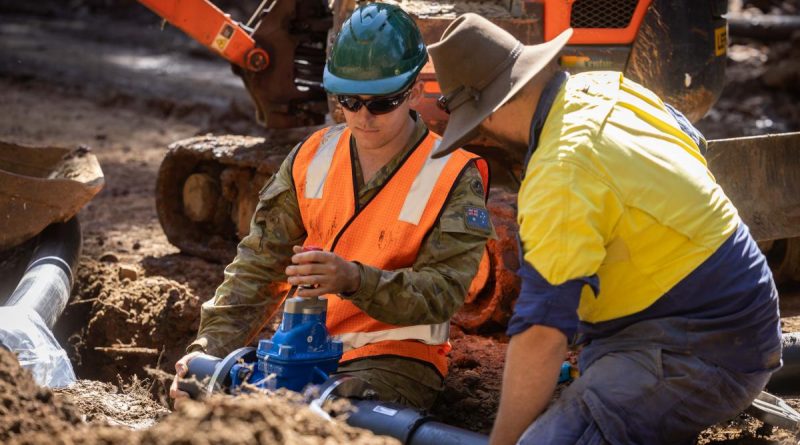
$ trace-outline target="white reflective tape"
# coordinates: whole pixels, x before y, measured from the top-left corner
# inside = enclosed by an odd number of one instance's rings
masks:
[[[332,164],[333,157],[341,135],[345,129],[345,125],[341,124],[330,128],[323,136],[320,142],[319,147],[309,165],[306,174],[305,198],[310,199],[321,199],[325,183]]]
[[[398,410],[386,407],[379,405],[378,405],[373,408],[373,412],[374,412],[388,416],[395,416],[398,412]]]
[[[448,161],[451,155],[449,154],[443,157],[435,159],[429,156],[413,183],[405,200],[398,219],[402,221],[417,225],[419,222],[438,179],[441,173]],[[435,152],[441,141],[437,140],[431,154]]]
[[[365,332],[345,333],[333,337],[336,339],[342,341],[344,352],[370,344],[390,340],[415,340],[430,345],[439,345],[448,341],[449,335],[450,323],[446,322],[440,324],[420,325],[410,326],[371,332]]]

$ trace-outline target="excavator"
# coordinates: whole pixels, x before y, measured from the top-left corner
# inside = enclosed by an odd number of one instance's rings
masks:
[[[343,120],[338,105],[327,96],[321,84],[328,45],[356,4],[354,0],[264,0],[246,22],[237,22],[207,0],[137,0],[164,19],[231,63],[234,74],[241,78],[255,105],[256,119],[268,129],[263,137],[229,135],[196,137],[172,143],[158,173],[156,201],[160,223],[170,242],[188,254],[224,263],[233,257],[237,241],[249,231],[249,222],[258,200],[258,191],[279,166],[294,145],[320,126]],[[724,82],[728,33],[726,0],[505,0],[472,1],[384,0],[396,3],[414,16],[427,44],[436,42],[451,21],[465,11],[482,14],[528,45],[552,39],[569,26],[575,31],[559,57],[560,66],[573,73],[589,70],[615,70],[644,85],[696,122],[719,98]],[[709,141],[706,156],[711,170],[766,253],[778,281],[800,281],[800,132]],[[506,325],[519,290],[515,236],[515,193],[519,183],[514,172],[507,174],[509,164],[518,173],[523,167],[501,157],[494,141],[477,138],[464,147],[485,157],[495,168],[488,205],[499,237],[487,245],[486,266],[467,297],[465,307],[454,317],[454,323],[467,332],[487,332]],[[42,165],[20,168],[11,157],[0,163],[0,178],[38,182],[60,177],[47,172],[82,153],[66,155],[60,152],[42,157]],[[441,93],[431,63],[421,71],[426,100],[417,109],[431,130],[442,132],[448,116],[435,105]],[[776,398],[760,399],[754,404],[756,416],[795,431],[800,423],[800,415]],[[57,203],[34,202],[42,224],[69,220],[79,208],[67,197]],[[28,221],[11,221],[0,240],[0,251],[33,237]],[[785,349],[795,355],[774,384],[793,384],[800,369],[800,348],[793,344]],[[102,187],[102,176],[94,169],[79,180],[84,202]],[[19,195],[24,185],[0,192],[12,198]],[[53,287],[63,288],[64,276],[53,273]],[[41,300],[18,297],[34,308]],[[788,338],[798,345],[800,336]]]
[[[233,136],[201,136],[173,143],[161,166],[155,191],[159,220],[170,242],[188,254],[226,263],[234,256],[236,242],[249,231],[249,222],[258,200],[258,191],[295,144],[319,126],[343,119],[337,103],[327,97],[321,82],[328,44],[356,5],[355,0],[335,0],[330,4],[317,0],[264,0],[246,22],[237,22],[207,0],[137,0],[152,11],[231,63],[233,72],[241,78],[255,105],[257,121],[267,128],[265,137]],[[388,0],[397,3],[414,17],[427,44],[437,42],[448,23],[461,13],[475,12],[487,17],[528,45],[550,40],[570,26],[575,32],[559,57],[560,66],[573,73],[589,70],[615,70],[648,87],[695,122],[719,99],[724,83],[728,33],[726,0],[506,0],[470,1]],[[734,203],[768,257],[778,281],[800,281],[800,134],[786,134],[710,141],[706,155],[712,172]],[[493,173],[489,207],[500,237],[488,245],[487,265],[455,322],[468,331],[506,324],[517,293],[514,206],[518,175],[505,173],[509,164],[518,171],[523,167],[503,158],[492,140],[477,139],[465,147],[489,159]],[[417,109],[431,130],[442,132],[448,116],[435,105],[440,93],[433,68],[429,62],[421,73],[426,98]]]

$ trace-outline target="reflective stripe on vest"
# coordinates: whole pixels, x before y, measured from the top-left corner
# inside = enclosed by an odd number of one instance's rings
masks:
[[[354,349],[362,347],[368,344],[391,340],[415,340],[430,345],[440,345],[446,343],[449,339],[450,323],[447,322],[439,324],[421,325],[409,326],[370,332],[357,332],[339,334],[334,337],[343,342],[345,352]]]
[[[345,129],[345,125],[339,125],[329,129],[323,136],[318,149],[308,167],[305,189],[305,197],[309,199],[321,199],[324,185],[328,175],[338,141],[340,136]]]
[[[451,156],[450,154],[440,158],[433,158],[429,156],[420,172],[414,181],[406,198],[398,219],[412,224],[418,224],[435,185],[441,173]],[[309,199],[321,199],[324,185],[329,173],[334,153],[340,137],[345,128],[338,126],[332,128],[325,134],[320,142],[320,146],[312,159],[306,174],[306,180],[305,197]],[[436,140],[434,149],[439,146],[442,140]]]
[[[346,127],[337,126],[314,133],[297,152],[292,170],[301,215],[307,234],[305,244],[321,246],[349,261],[355,261],[384,270],[395,270],[412,267],[427,235],[436,223],[451,191],[465,167],[474,161],[487,187],[488,168],[484,160],[470,153],[458,149],[442,159],[432,159],[431,155],[440,138],[433,134],[426,134],[371,199],[362,207],[357,209],[349,131]],[[399,326],[383,323],[370,317],[351,302],[336,295],[328,295],[328,312],[327,323],[330,333],[346,343],[342,362],[370,356],[397,355],[429,362],[444,376],[447,372],[447,360],[449,323],[408,326]]]
[[[405,201],[398,220],[417,225],[426,207],[434,187],[442,171],[449,160],[451,155],[449,154],[443,157],[434,159],[429,156],[420,172],[415,179]],[[440,144],[442,140],[437,140],[434,145],[434,151]]]

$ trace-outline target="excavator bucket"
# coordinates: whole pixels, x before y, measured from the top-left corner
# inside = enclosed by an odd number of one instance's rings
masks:
[[[33,147],[17,145],[0,141],[0,228],[0,252],[13,247],[35,236],[51,223],[68,221],[104,186],[104,177],[96,157],[85,148],[71,149],[51,147]]]
[[[737,208],[742,219],[748,226],[754,238],[759,241],[767,241],[800,237],[800,132],[716,140],[709,141],[707,158],[710,169],[725,192]]]

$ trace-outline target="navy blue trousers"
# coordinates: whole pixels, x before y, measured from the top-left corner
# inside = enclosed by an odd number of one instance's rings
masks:
[[[660,346],[647,345],[643,347],[605,353],[596,358],[544,413],[530,426],[519,440],[519,444],[592,444],[693,444],[701,431],[709,426],[732,418],[747,408],[764,387],[771,373],[767,371],[748,374],[727,370],[690,354],[669,351]]]

